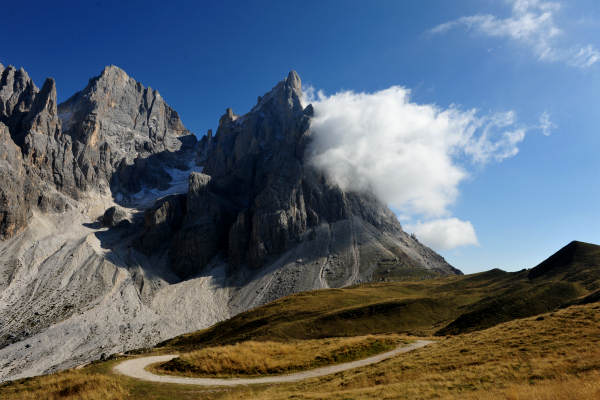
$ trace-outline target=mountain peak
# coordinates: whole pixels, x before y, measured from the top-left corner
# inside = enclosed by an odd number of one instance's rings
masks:
[[[119,67],[115,65],[106,65],[101,73],[101,76],[113,75],[115,74],[128,76],[126,72],[122,69]]]
[[[225,112],[219,121],[219,126],[223,125],[223,124],[235,121],[238,117],[233,111],[232,108],[227,108]]]
[[[295,70],[291,70],[288,75],[286,79],[286,85],[290,86],[294,89],[299,90],[301,90],[301,80],[299,76]]]
[[[600,246],[589,243],[578,241],[572,241],[548,258],[532,269],[528,274],[529,278],[535,278],[543,276],[553,276],[570,270],[572,272],[590,267],[598,267],[600,264]]]

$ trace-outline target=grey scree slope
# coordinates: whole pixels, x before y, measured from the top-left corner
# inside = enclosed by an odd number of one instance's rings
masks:
[[[82,90],[58,106],[54,81],[49,78],[39,90],[23,69],[0,66],[0,381],[56,371],[120,351],[149,346],[179,334],[203,328],[248,309],[286,295],[305,290],[345,286],[404,271],[443,275],[461,273],[403,231],[394,214],[369,193],[346,193],[305,160],[310,148],[312,106],[303,107],[300,77],[293,71],[260,99],[250,112],[239,117],[228,108],[214,137],[211,132],[198,142],[156,90],[146,88],[115,66],[107,67]]]

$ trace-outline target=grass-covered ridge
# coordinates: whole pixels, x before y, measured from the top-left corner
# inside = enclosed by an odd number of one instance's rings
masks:
[[[333,338],[317,340],[297,340],[285,343],[268,341],[260,342],[250,341],[229,345],[214,347],[209,347],[180,355],[178,358],[150,367],[151,372],[162,374],[171,374],[195,377],[206,377],[259,376],[288,373],[357,360],[390,350],[407,341],[395,335],[366,336],[343,338]]]
[[[298,399],[388,399],[407,398],[414,399],[555,400],[592,399],[600,398],[600,302],[583,305],[577,305],[541,315],[507,322],[485,330],[441,338],[438,342],[380,363],[324,377],[293,383],[268,386],[253,386],[225,389],[154,383],[136,380],[111,372],[118,360],[95,363],[80,370],[27,379],[0,385],[0,398],[9,400],[22,399],[68,399],[189,400],[193,399],[226,400],[255,398],[269,400]],[[89,381],[93,383],[76,394],[69,394],[74,384]],[[101,385],[92,382],[109,382]]]
[[[350,288],[321,290],[296,294],[243,313],[205,330],[181,336],[163,343],[164,348],[187,349],[211,345],[231,344],[248,340],[288,340],[393,333],[425,336],[456,334],[485,329],[506,321],[536,315],[589,299],[593,300],[600,289],[600,246],[579,242],[572,242],[535,268],[516,272],[507,272],[497,269],[475,274],[427,280],[367,284]]]
[[[444,338],[428,346],[374,365],[303,383],[266,387],[246,388],[211,397],[215,399],[229,399],[257,398],[270,400],[297,399],[356,399],[456,399],[567,400],[600,398],[600,303],[595,303],[582,306],[574,306],[538,316],[507,322],[485,330]]]

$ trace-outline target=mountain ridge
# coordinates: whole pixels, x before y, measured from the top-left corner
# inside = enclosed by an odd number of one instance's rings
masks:
[[[0,358],[7,360],[0,368],[0,380],[61,369],[110,353],[151,345],[182,333],[204,328],[245,310],[289,294],[312,289],[347,286],[391,276],[425,278],[461,273],[440,256],[403,231],[393,212],[371,194],[345,192],[306,161],[305,147],[311,140],[310,120],[313,106],[302,106],[301,80],[294,71],[263,95],[249,112],[239,117],[229,108],[221,118],[217,132],[196,140],[156,90],[143,86],[119,68],[109,66],[65,102],[57,105],[55,83],[50,78],[39,90],[24,71],[3,68],[0,89],[0,170],[0,235],[0,321]]]

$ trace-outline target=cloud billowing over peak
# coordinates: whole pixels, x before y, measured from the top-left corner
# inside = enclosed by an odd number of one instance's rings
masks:
[[[305,104],[311,102],[315,110],[311,124],[314,137],[311,150],[311,162],[324,171],[346,191],[370,191],[410,220],[449,218],[449,208],[459,196],[459,186],[469,175],[469,169],[492,162],[498,162],[518,154],[518,146],[525,136],[525,129],[517,125],[514,111],[481,116],[477,109],[463,110],[455,106],[444,108],[430,104],[418,104],[410,100],[410,90],[398,85],[371,94],[344,91],[328,96],[311,88],[306,91]],[[461,229],[445,230],[451,234],[463,233],[464,239],[452,240],[438,248],[445,248],[478,242],[471,224],[454,219],[454,225]]]

